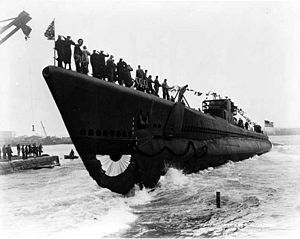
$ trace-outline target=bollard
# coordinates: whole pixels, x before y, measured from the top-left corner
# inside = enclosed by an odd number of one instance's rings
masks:
[[[222,207],[220,205],[220,192],[216,192],[216,202],[217,208],[218,208]]]

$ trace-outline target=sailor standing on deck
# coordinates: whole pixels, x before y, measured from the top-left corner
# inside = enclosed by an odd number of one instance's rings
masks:
[[[98,58],[98,54],[99,55],[96,50],[93,50],[93,52],[90,57],[91,64],[92,68],[92,73],[93,77],[95,77],[100,78],[99,65],[98,60],[97,62]]]
[[[158,92],[159,94],[159,87],[161,87],[161,85],[158,80],[158,76],[156,76],[154,82],[154,94],[157,96],[159,96]]]
[[[58,61],[58,67],[63,67],[62,63],[64,58],[64,41],[60,35],[58,35],[58,39],[55,42],[55,49],[57,52],[57,56],[58,56],[56,60]]]
[[[127,65],[126,62],[124,62],[122,58],[120,58],[118,63],[117,64],[117,77],[119,85],[123,85],[124,83],[124,74],[126,70]]]
[[[141,69],[140,65],[138,65],[138,69],[136,71],[136,77],[141,78],[143,79],[145,74],[143,70]]]
[[[126,67],[124,75],[125,75],[124,79],[124,83],[126,87],[132,87],[133,83],[133,79],[131,77],[131,71],[133,71],[132,67],[130,65],[126,65],[128,66]]]
[[[89,56],[91,55],[89,51],[87,50],[86,46],[83,46],[82,55],[82,73],[87,74],[88,74],[89,70],[88,71],[89,60]]]
[[[183,96],[186,91],[188,87],[188,85],[184,85],[186,86],[180,87],[178,93],[179,91],[178,96],[178,102],[180,102],[184,103],[183,100]]]
[[[114,82],[115,80],[115,67],[114,60],[112,55],[110,55],[109,59],[107,61],[108,78],[109,83],[110,82]]]
[[[63,46],[64,50],[63,60],[65,64],[65,67],[66,69],[68,64],[69,66],[69,70],[71,70],[71,57],[72,53],[71,49],[71,45],[75,45],[76,44],[72,41],[70,36],[67,36],[67,38],[64,37],[64,42]]]
[[[106,80],[105,79],[107,76],[107,70],[105,62],[107,61],[105,61],[105,57],[106,57],[110,56],[108,54],[104,54],[102,50],[101,50],[98,56],[99,57],[99,61],[98,65],[99,63],[100,79]]]
[[[169,90],[175,88],[173,87],[169,87],[167,84],[167,79],[164,79],[164,81],[162,85],[163,95],[163,99],[165,99],[170,100],[169,91]]]
[[[153,82],[152,77],[150,74],[146,79],[147,83],[147,85],[146,92],[150,94],[153,94],[154,92],[152,85]]]
[[[83,43],[83,38],[82,40],[81,38],[77,40],[78,44],[75,44],[74,51],[74,59],[76,67],[76,71],[81,73],[82,71],[82,52],[81,47]]]
[[[136,71],[136,81],[135,86],[137,90],[144,92],[145,88],[145,83],[144,85],[145,79],[145,74],[143,70],[144,69],[141,69],[140,65],[138,65],[138,69]]]

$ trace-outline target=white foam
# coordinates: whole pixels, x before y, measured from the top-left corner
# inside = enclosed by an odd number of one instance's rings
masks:
[[[183,174],[182,170],[180,170],[173,168],[169,168],[166,174],[166,175],[161,177],[160,182],[163,185],[168,185],[168,187],[171,183],[171,185],[182,186],[188,183],[189,181],[189,179],[187,175]]]
[[[55,235],[54,238],[91,238],[89,239],[97,238],[101,238],[107,236],[113,236],[113,234],[122,232],[130,227],[130,223],[134,222],[136,220],[137,216],[133,214],[131,210],[121,199],[119,207],[109,209],[109,210],[105,215],[98,219],[90,220],[86,220],[80,223],[80,226],[72,229],[66,230]]]
[[[135,187],[135,195],[132,197],[125,198],[125,202],[129,204],[127,205],[133,206],[145,204],[150,202],[153,198],[153,196],[144,188],[141,190],[139,189],[137,185]]]

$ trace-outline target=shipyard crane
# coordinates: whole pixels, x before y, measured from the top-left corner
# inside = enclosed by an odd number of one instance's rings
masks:
[[[42,127],[45,137],[48,137],[44,126],[41,120],[40,122]]]
[[[25,39],[29,38],[29,35],[32,29],[28,26],[26,24],[32,19],[29,14],[25,11],[22,11],[17,17],[4,20],[1,20],[0,23],[8,21],[12,21],[10,23],[5,26],[0,28],[0,45],[3,43],[15,33],[20,29],[22,30],[25,36]],[[2,35],[3,33],[11,27],[16,27],[6,35],[3,38]]]

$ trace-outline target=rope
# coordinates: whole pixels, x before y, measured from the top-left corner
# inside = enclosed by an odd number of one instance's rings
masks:
[[[164,152],[162,151],[167,151],[173,155],[177,157],[181,157],[185,155],[186,155],[190,148],[191,147],[192,147],[194,151],[194,155],[200,158],[200,157],[204,156],[207,152],[208,147],[206,145],[202,146],[200,151],[201,153],[200,155],[196,155],[198,154],[197,150],[192,141],[189,141],[187,147],[184,151],[185,152],[180,153],[176,153],[171,149],[167,146],[165,146],[160,150],[158,152],[151,154],[147,154],[149,153],[144,152],[136,146],[135,148],[137,151],[145,156],[149,157],[153,157],[157,156],[162,153]]]

